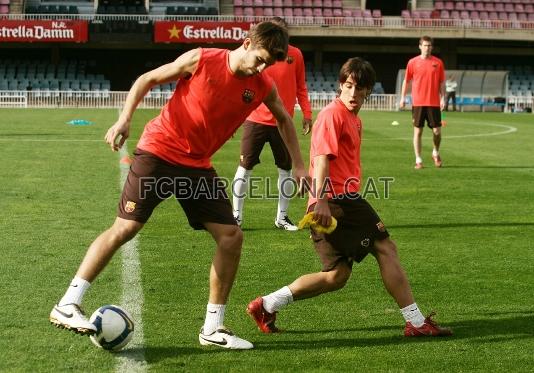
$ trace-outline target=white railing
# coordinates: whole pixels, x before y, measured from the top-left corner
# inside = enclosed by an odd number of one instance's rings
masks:
[[[36,90],[34,91],[0,91],[0,107],[56,108],[121,108],[127,96],[127,92],[123,91],[62,91]],[[367,110],[391,111],[396,110],[396,95],[392,94],[383,94],[379,95],[371,95],[368,100],[364,105],[362,109]],[[171,96],[173,92],[150,92],[141,102],[139,108],[161,108]],[[322,93],[310,92],[310,98],[312,109],[319,110],[331,102],[335,96],[335,92],[327,93]],[[23,100],[24,104],[20,104]]]
[[[34,91],[0,91],[0,108],[7,108],[121,108],[126,98],[128,92],[124,91],[58,91],[36,90]],[[394,94],[373,94],[368,99],[361,110],[378,111],[398,111],[398,97]],[[508,96],[507,103],[504,108],[504,112],[532,111],[534,107],[534,96]],[[139,107],[158,109],[162,107],[172,95],[172,92],[149,92],[141,102]],[[319,110],[331,102],[335,96],[334,92],[327,93],[310,92],[310,100],[313,110]],[[482,105],[479,110],[483,110]]]
[[[336,27],[343,28],[347,27],[388,29],[417,29],[421,28],[444,29],[481,29],[534,30],[534,21],[511,21],[464,19],[426,19],[393,17],[371,18],[334,17],[284,17],[291,26],[310,27]],[[0,16],[0,19],[19,20],[85,20],[96,23],[108,21],[136,21],[140,23],[145,23],[157,21],[200,21],[245,22],[255,23],[273,18],[271,17],[220,15],[211,16],[205,15],[198,16],[180,15],[155,15],[79,14],[75,15],[69,14],[9,14]]]

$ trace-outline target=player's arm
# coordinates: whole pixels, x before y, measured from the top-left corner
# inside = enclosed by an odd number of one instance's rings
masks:
[[[147,72],[140,76],[134,83],[129,91],[119,118],[115,124],[107,131],[105,138],[106,142],[110,145],[113,151],[120,149],[128,137],[132,117],[135,110],[140,102],[152,87],[158,85],[175,81],[179,79],[193,74],[197,66],[201,52],[199,49],[194,49],[183,54],[174,61]],[[120,139],[118,143],[115,142],[120,135]]]
[[[303,182],[307,177],[295,129],[293,124],[292,119],[285,109],[278,95],[275,84],[270,92],[264,100],[264,103],[269,109],[277,120],[278,125],[278,129],[292,159],[293,165],[293,175],[299,184],[301,193],[302,193]]]
[[[401,109],[405,107],[405,101],[406,93],[408,89],[411,82],[412,81],[407,81],[406,76],[405,77],[402,84],[401,91],[401,95],[399,104],[399,108],[401,108]]]
[[[312,124],[312,113],[311,104],[309,100],[308,92],[306,83],[305,68],[303,57],[301,53],[299,53],[296,63],[297,63],[296,73],[297,95],[297,101],[302,111],[303,115],[302,126],[303,130],[303,134],[306,135],[310,132]]]
[[[329,173],[329,160],[328,155],[319,155],[314,157],[314,170],[313,181],[315,184],[313,190],[316,194],[317,202],[314,209],[314,219],[322,225],[326,227],[331,224],[331,212],[328,203],[328,198],[327,189]]]

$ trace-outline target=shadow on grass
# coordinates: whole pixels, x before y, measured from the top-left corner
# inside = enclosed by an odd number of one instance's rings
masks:
[[[496,165],[480,166],[457,165],[445,165],[447,166],[443,166],[443,168],[453,168],[474,169],[534,169],[534,166],[500,166]]]
[[[435,229],[436,228],[451,228],[474,227],[509,227],[530,226],[534,226],[534,222],[504,222],[502,223],[455,223],[433,224],[434,223],[426,224],[396,224],[386,226],[390,228],[412,229],[429,228]]]
[[[498,312],[481,313],[478,318],[443,324],[453,329],[454,333],[453,337],[437,337],[407,338],[402,335],[403,329],[403,324],[366,327],[354,327],[333,329],[295,330],[286,330],[281,333],[272,335],[258,335],[262,340],[258,341],[251,338],[255,346],[255,350],[301,350],[320,349],[336,347],[363,347],[400,345],[410,343],[440,343],[453,340],[467,340],[471,343],[499,343],[503,341],[526,339],[534,339],[534,331],[532,327],[534,323],[534,310],[526,310],[528,311]],[[131,357],[133,361],[139,361],[139,356],[144,356],[148,364],[178,357],[225,353],[236,353],[229,350],[216,347],[199,347],[180,346],[158,347],[147,346],[143,349],[133,348],[117,354],[120,356]],[[369,336],[369,334],[384,332],[389,335],[376,337]],[[332,333],[343,337],[331,338]]]
[[[455,322],[441,325],[453,328],[454,335],[450,337],[433,337],[407,338],[402,335],[402,325],[388,325],[372,327],[319,330],[286,330],[278,336],[273,337],[277,340],[255,342],[256,349],[272,349],[276,350],[322,348],[329,347],[357,347],[386,346],[410,343],[436,343],[449,340],[468,340],[472,343],[496,343],[509,340],[534,339],[534,331],[532,327],[534,323],[534,311],[525,311],[523,312],[497,313],[493,312],[481,314],[479,318]],[[396,335],[376,337],[367,337],[365,333],[388,332],[393,331]],[[329,335],[335,333],[346,335],[355,334],[350,338],[320,338],[324,334]],[[290,338],[281,340],[285,334]],[[304,338],[297,338],[300,334]]]

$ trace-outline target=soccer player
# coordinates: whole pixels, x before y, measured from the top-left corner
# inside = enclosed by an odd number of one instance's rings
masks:
[[[275,322],[277,312],[289,303],[340,289],[345,285],[351,275],[353,262],[360,262],[370,253],[377,261],[384,285],[399,307],[406,321],[404,334],[408,336],[431,335],[451,335],[451,330],[439,327],[432,319],[431,315],[425,318],[416,304],[406,275],[400,263],[395,243],[390,239],[386,228],[373,208],[358,193],[361,179],[360,151],[362,132],[362,123],[358,115],[361,106],[371,92],[375,81],[375,71],[368,62],[360,58],[351,58],[341,68],[339,75],[339,96],[319,113],[313,126],[310,153],[310,175],[313,181],[308,203],[308,212],[313,212],[315,221],[326,227],[330,225],[332,216],[338,220],[337,227],[331,234],[318,233],[312,229],[311,233],[314,247],[322,262],[322,272],[303,275],[290,284],[266,296],[259,297],[249,303],[247,310],[263,333],[278,332]]]
[[[412,81],[412,114],[414,130],[413,143],[415,155],[415,169],[423,169],[423,161],[421,156],[422,140],[422,136],[425,120],[433,132],[433,147],[432,158],[436,167],[442,167],[442,161],[439,152],[441,141],[441,111],[445,106],[445,75],[443,62],[438,58],[432,55],[433,41],[431,37],[427,36],[422,36],[419,41],[420,55],[410,59],[407,65],[405,77],[402,86],[399,107],[402,109],[405,105],[405,97],[409,85]]]
[[[199,335],[200,344],[235,349],[248,349],[254,347],[251,343],[238,337],[223,327],[226,303],[238,268],[242,244],[242,232],[233,218],[231,204],[212,167],[210,158],[234,133],[248,115],[263,102],[272,111],[278,122],[282,137],[291,155],[297,181],[306,176],[295,130],[291,118],[284,108],[272,79],[262,73],[265,68],[286,57],[288,40],[287,30],[270,22],[262,22],[253,27],[240,47],[234,50],[199,48],[184,53],[173,62],[141,75],[131,87],[118,121],[106,132],[105,139],[114,152],[123,145],[129,134],[131,118],[140,101],[153,86],[178,80],[174,94],[161,111],[159,115],[148,123],[138,144],[118,208],[117,218],[111,227],[105,231],[91,244],[75,276],[62,299],[51,309],[50,320],[53,324],[83,334],[94,334],[95,326],[86,319],[80,307],[85,292],[110,260],[118,248],[136,235],[148,220],[155,207],[164,199],[174,194],[186,214],[191,228],[208,230],[217,245],[210,272],[210,289],[205,321]],[[193,194],[200,184],[203,193]]]
[[[254,166],[260,162],[259,158],[264,145],[269,141],[278,171],[278,182],[279,196],[277,213],[274,224],[278,228],[290,231],[299,230],[291,221],[288,216],[289,199],[293,185],[290,181],[291,177],[291,158],[277,128],[276,119],[268,108],[262,104],[252,113],[248,117],[243,125],[243,132],[241,144],[240,164],[237,169],[233,183],[233,213],[238,225],[243,223],[243,206],[248,182]],[[286,60],[277,62],[266,70],[266,74],[272,77],[277,87],[281,99],[288,113],[293,117],[295,102],[298,101],[303,113],[302,125],[304,134],[309,133],[312,121],[312,113],[307,91],[303,56],[301,50],[289,44]],[[287,28],[286,22],[281,17],[274,17],[271,21]]]

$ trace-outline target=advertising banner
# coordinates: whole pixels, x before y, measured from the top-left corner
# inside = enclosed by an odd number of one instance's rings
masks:
[[[224,22],[208,21],[204,22],[190,21],[156,21],[154,27],[154,41],[157,43],[240,43],[246,36],[250,28],[254,24],[247,22]]]
[[[87,21],[81,20],[36,20],[32,21],[26,20],[0,20],[0,42],[67,42],[84,43],[88,41],[88,25]]]

